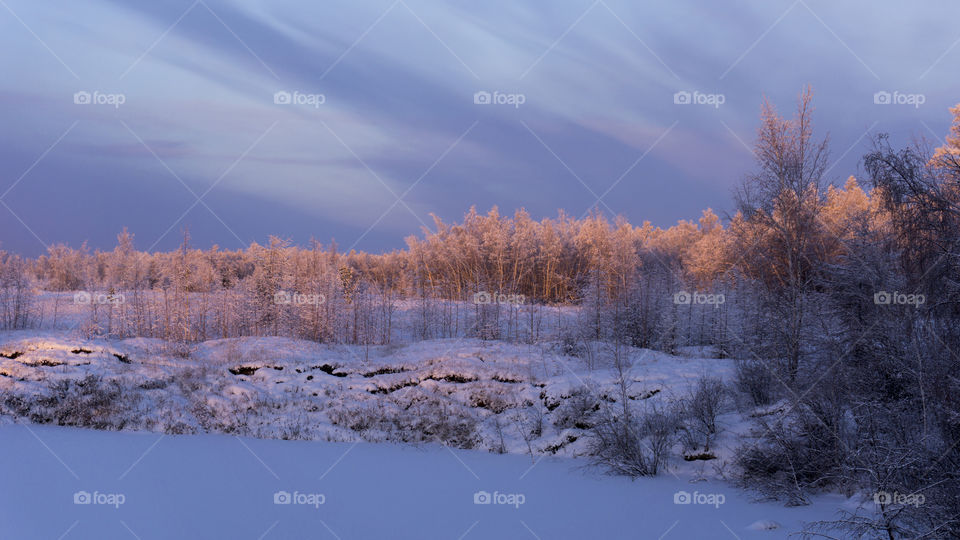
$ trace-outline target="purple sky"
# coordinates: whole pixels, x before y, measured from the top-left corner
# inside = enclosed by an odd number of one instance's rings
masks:
[[[889,131],[901,142],[922,135],[937,145],[949,126],[949,107],[959,102],[960,28],[955,25],[960,5],[952,1],[845,3],[821,0],[788,0],[730,3],[684,0],[649,5],[623,0],[537,2],[384,0],[335,2],[220,0],[43,2],[0,0],[0,249],[36,255],[55,242],[111,249],[122,226],[134,231],[138,249],[173,249],[187,224],[196,245],[237,248],[274,234],[304,245],[311,237],[373,252],[403,246],[402,238],[432,224],[430,213],[455,221],[473,204],[484,212],[496,203],[504,214],[524,206],[535,218],[554,216],[559,207],[578,217],[596,204],[605,212],[666,227],[709,206],[722,213],[731,208],[730,190],[754,164],[750,153],[763,94],[789,113],[803,84],[815,86],[818,129],[831,135],[834,166],[827,173],[834,182],[856,173],[870,132]],[[478,90],[521,104],[474,104]],[[690,91],[698,99],[722,104],[674,104],[678,91]],[[275,104],[277,91],[296,92],[301,104]],[[874,93],[888,91],[894,100],[923,103],[875,104]],[[75,93],[82,91],[105,103],[75,104]]]

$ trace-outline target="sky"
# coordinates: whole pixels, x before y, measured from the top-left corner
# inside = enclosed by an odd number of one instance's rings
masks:
[[[44,2],[0,0],[0,235],[0,249],[35,256],[57,243],[110,250],[124,226],[134,233],[138,250],[171,250],[178,245],[187,226],[194,246],[238,249],[276,235],[298,244],[335,239],[340,248],[380,252],[404,247],[404,238],[433,227],[432,215],[456,221],[474,204],[482,213],[497,205],[503,215],[524,207],[535,219],[556,216],[558,209],[577,217],[596,207],[607,214],[666,227],[710,207],[722,215],[732,210],[732,189],[754,165],[751,149],[764,96],[789,115],[803,86],[813,85],[816,131],[830,137],[832,153],[828,179],[837,183],[858,174],[872,133],[888,132],[900,143],[922,136],[937,146],[951,123],[948,109],[959,102],[960,30],[956,1],[851,3],[820,0],[785,0],[724,3],[695,0],[642,3],[625,0],[487,1],[356,0],[306,1],[209,0]]]

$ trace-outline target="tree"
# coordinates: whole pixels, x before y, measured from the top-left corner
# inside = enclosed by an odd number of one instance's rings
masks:
[[[758,170],[747,176],[737,193],[738,206],[746,219],[740,223],[744,227],[734,232],[739,241],[738,252],[752,255],[741,267],[747,275],[764,285],[771,305],[777,316],[773,326],[780,336],[780,356],[786,363],[786,369],[790,382],[796,379],[803,353],[804,333],[807,325],[808,293],[813,287],[817,272],[825,258],[820,217],[824,179],[829,153],[828,138],[814,140],[812,117],[812,89],[808,86],[799,96],[796,114],[791,120],[781,117],[769,101],[764,100],[755,152]]]

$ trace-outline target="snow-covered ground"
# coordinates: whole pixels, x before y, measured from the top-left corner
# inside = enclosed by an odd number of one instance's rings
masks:
[[[281,337],[212,340],[183,349],[154,339],[91,340],[67,329],[0,333],[0,491],[0,538],[344,538],[782,538],[811,521],[832,519],[849,502],[838,496],[818,496],[809,507],[787,508],[777,502],[760,502],[730,483],[733,451],[750,435],[748,416],[759,412],[727,400],[718,419],[720,431],[705,448],[675,443],[664,473],[635,481],[609,476],[589,463],[592,414],[603,407],[619,407],[625,393],[634,411],[669,410],[686,397],[701,377],[732,378],[732,360],[711,358],[708,350],[690,349],[677,356],[632,347],[617,351],[596,342],[573,352],[557,341],[531,345],[473,339],[443,339],[380,347],[324,345]],[[315,506],[272,503],[278,491],[305,502],[324,500]],[[613,361],[619,353],[627,386],[619,387]],[[94,504],[74,504],[73,493],[89,492]],[[473,504],[477,492],[489,492],[492,504]],[[39,424],[91,427],[97,431]]]
[[[597,475],[579,459],[495,454],[451,449],[434,444],[417,447],[407,445],[260,440],[218,435],[176,436],[146,433],[119,433],[46,426],[0,425],[0,537],[15,539],[120,539],[219,538],[228,539],[319,538],[348,539],[375,538],[460,539],[501,538],[561,539],[568,538],[784,539],[805,521],[830,518],[842,500],[835,496],[818,497],[810,507],[788,508],[781,504],[751,502],[749,496],[721,481],[692,482],[684,475],[631,480]],[[685,500],[682,491],[691,495],[691,504],[676,504]]]
[[[285,338],[240,338],[208,341],[195,346],[186,357],[157,340],[139,338],[122,340],[85,340],[65,331],[8,333],[0,338],[0,391],[13,398],[0,403],[0,412],[37,422],[76,425],[98,422],[101,429],[145,430],[173,434],[212,432],[254,437],[338,441],[442,442],[456,447],[508,452],[576,456],[585,454],[587,418],[579,416],[583,407],[617,403],[620,392],[603,345],[598,345],[590,369],[585,359],[564,355],[556,344],[527,345],[474,339],[446,339],[383,347],[332,346]],[[675,356],[649,350],[624,350],[628,397],[638,409],[669,404],[684,396],[702,375],[728,378],[733,364],[728,360]],[[88,407],[87,402],[97,403],[96,418],[87,418],[74,409]],[[59,406],[50,407],[37,397],[54,395],[59,384]],[[571,401],[588,388],[593,396],[578,408]],[[737,424],[740,417],[728,414],[728,423]]]

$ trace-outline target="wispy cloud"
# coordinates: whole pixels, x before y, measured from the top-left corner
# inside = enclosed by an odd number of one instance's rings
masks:
[[[212,0],[165,3],[106,0],[41,7],[25,0],[7,1],[12,14],[0,12],[0,46],[20,53],[1,58],[0,109],[1,179],[16,179],[63,127],[79,119],[80,127],[12,190],[9,200],[28,224],[53,240],[107,246],[122,225],[148,236],[184,211],[177,204],[156,205],[157,189],[177,189],[121,124],[126,121],[187,182],[201,191],[270,123],[278,125],[210,194],[225,217],[260,203],[257,222],[236,225],[253,239],[276,233],[302,241],[311,236],[353,242],[388,207],[447,146],[474,121],[479,125],[404,200],[415,216],[405,210],[389,212],[357,247],[374,250],[398,245],[431,212],[454,219],[471,204],[526,208],[535,214],[553,214],[559,206],[577,214],[584,210],[584,188],[532,139],[521,121],[533,127],[594,190],[602,191],[670,125],[677,126],[617,188],[610,207],[633,219],[667,224],[706,206],[726,207],[728,192],[751,162],[730,130],[750,144],[760,99],[765,94],[787,109],[803,83],[815,84],[819,124],[844,149],[872,125],[890,131],[946,128],[945,108],[960,98],[952,94],[951,78],[960,50],[942,13],[958,11],[946,2],[919,8],[886,2],[866,11],[813,0],[789,10],[791,2],[722,6],[698,0],[651,5],[615,0],[571,0],[544,5],[509,1],[434,3],[418,0],[363,2],[231,2]],[[122,183],[126,204],[140,211],[103,213],[95,228],[80,213]],[[925,107],[877,109],[870,96],[882,89],[924,92]],[[56,203],[49,187],[62,184],[81,199],[41,225],[30,220]],[[1,215],[2,243],[7,249],[37,249],[9,215]],[[123,93],[122,107],[73,105],[74,92]],[[684,91],[724,95],[721,107],[674,105],[674,93]],[[203,218],[192,213],[185,217],[199,242],[227,242],[221,223],[204,230]],[[524,96],[522,105],[473,103],[477,91]],[[277,90],[323,96],[323,104],[276,104]],[[859,151],[850,151],[834,169],[840,177],[855,172]],[[926,27],[923,40],[888,40],[891,32]],[[348,151],[319,121],[326,122],[356,155]]]

